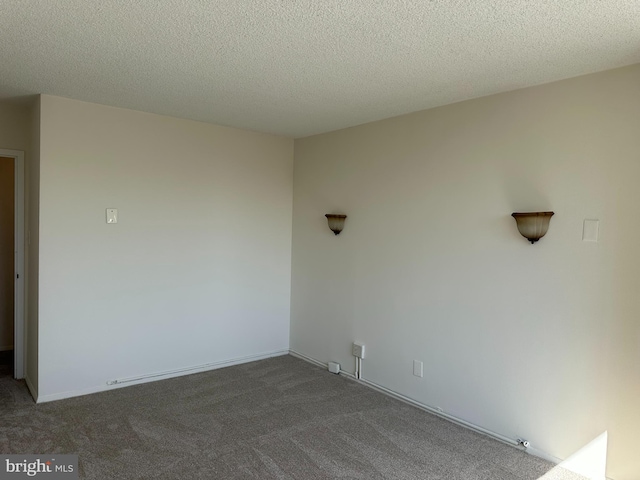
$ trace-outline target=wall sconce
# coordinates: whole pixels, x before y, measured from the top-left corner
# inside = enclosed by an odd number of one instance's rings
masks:
[[[336,236],[343,230],[345,221],[347,217],[346,215],[338,214],[326,214],[325,217],[327,218],[329,227],[334,233]]]
[[[529,240],[532,244],[536,242],[547,233],[551,216],[553,216],[555,212],[539,212],[519,213],[515,212],[511,214],[515,219],[517,223],[517,227],[521,235]]]

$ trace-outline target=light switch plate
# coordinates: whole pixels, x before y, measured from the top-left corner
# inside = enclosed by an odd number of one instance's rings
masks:
[[[113,208],[110,208],[106,209],[106,220],[107,224],[116,224],[118,220],[118,210]]]
[[[419,377],[423,377],[423,363],[422,361],[414,360],[413,363],[413,375]]]
[[[585,219],[583,226],[583,235],[582,240],[586,242],[598,242],[599,232],[599,220],[591,219]]]

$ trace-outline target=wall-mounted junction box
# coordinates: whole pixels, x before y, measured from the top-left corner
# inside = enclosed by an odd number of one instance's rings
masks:
[[[354,342],[352,346],[352,355],[359,358],[364,359],[365,355],[365,347],[362,343]]]

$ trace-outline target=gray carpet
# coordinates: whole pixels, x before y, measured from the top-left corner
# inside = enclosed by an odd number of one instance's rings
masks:
[[[78,453],[80,457],[80,477],[90,479],[348,479],[534,480],[544,476],[554,465],[521,451],[397,401],[346,378],[338,376],[290,356],[285,356],[218,370],[39,405],[34,404],[24,384],[5,376],[0,379],[0,453]],[[556,467],[544,479],[581,479]]]

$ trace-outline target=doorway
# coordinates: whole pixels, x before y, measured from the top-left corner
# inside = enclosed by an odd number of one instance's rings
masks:
[[[12,371],[14,351],[14,266],[15,262],[14,255],[14,231],[15,209],[14,162],[14,158],[0,157],[0,371]]]
[[[24,334],[25,323],[24,312],[24,152],[0,149],[0,371],[12,372],[14,377],[19,379],[24,377],[24,359],[25,355]]]

